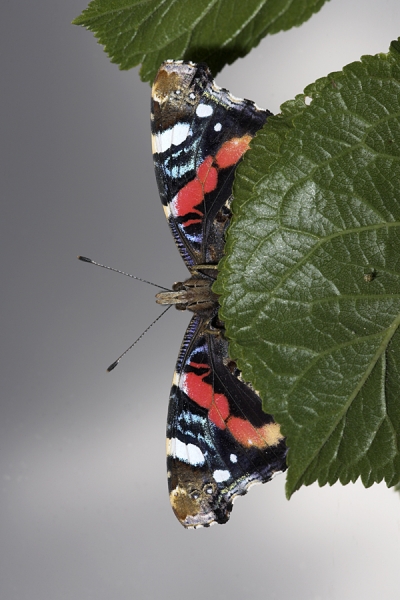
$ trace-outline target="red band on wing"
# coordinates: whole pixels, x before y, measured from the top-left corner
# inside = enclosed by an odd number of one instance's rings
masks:
[[[197,369],[207,369],[202,375],[197,374],[193,372],[189,372],[183,375],[181,382],[182,387],[191,400],[203,408],[208,409],[208,417],[218,428],[223,429],[227,428],[236,440],[245,447],[249,447],[253,446],[262,449],[274,443],[271,437],[274,433],[270,429],[269,425],[257,428],[252,425],[248,420],[234,416],[230,416],[229,402],[226,396],[221,393],[215,393],[211,384],[205,382],[204,378],[210,375],[210,369],[209,365],[202,363],[197,363],[191,362],[190,367]]]
[[[202,163],[197,170],[196,177],[181,189],[172,201],[173,209],[175,216],[183,217],[191,213],[196,213],[203,218],[203,212],[195,207],[201,204],[204,199],[204,194],[212,191],[216,188],[218,180],[218,173],[216,168],[212,167],[213,157],[208,156]],[[194,223],[201,222],[201,219],[194,219],[184,224],[186,225]]]
[[[204,193],[208,193],[212,191],[216,188],[218,181],[218,173],[216,168],[212,166],[213,161],[213,157],[208,156],[203,162],[198,169],[197,174],[197,178],[203,183],[203,187]]]
[[[178,193],[172,201],[173,211],[176,216],[181,217],[193,212],[199,214],[202,218],[203,212],[195,208],[195,206],[200,204],[204,198],[203,185],[199,179],[195,178],[184,186]]]
[[[226,168],[235,165],[246,151],[249,149],[249,144],[252,138],[250,135],[245,135],[240,138],[234,138],[224,143],[218,152],[215,158],[215,162],[219,168]]]
[[[192,213],[199,215],[199,218],[192,218],[184,223],[185,227],[195,224],[201,224],[204,215],[203,211],[197,208],[204,200],[204,195],[213,191],[217,188],[218,182],[218,169],[222,169],[233,166],[238,162],[244,153],[248,150],[250,142],[252,138],[249,134],[239,138],[234,138],[224,143],[218,152],[215,158],[211,156],[207,156],[198,168],[194,179],[187,183],[178,193],[172,201],[172,208],[173,212],[176,217],[184,217]],[[217,164],[217,169],[213,164]]]
[[[269,432],[269,426],[265,425],[262,427],[256,428],[247,420],[237,417],[232,416],[227,421],[227,425],[228,429],[239,443],[246,447],[254,446],[260,449],[267,447],[271,444],[271,436]]]
[[[208,369],[202,376],[192,372],[185,373],[182,384],[184,390],[191,400],[195,402],[200,406],[207,409],[209,418],[219,429],[226,429],[225,421],[229,415],[229,404],[228,400],[224,394],[215,393],[211,384],[204,382],[204,378],[209,375],[210,371],[209,366]],[[195,363],[190,364],[194,367],[204,367],[208,365],[199,365]]]
[[[229,403],[225,395],[221,394],[214,394],[213,399],[213,404],[209,411],[209,418],[215,425],[221,429],[226,429],[226,424],[225,422],[229,415]]]

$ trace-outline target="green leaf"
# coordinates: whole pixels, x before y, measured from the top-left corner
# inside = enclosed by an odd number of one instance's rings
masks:
[[[366,56],[308,87],[303,95],[283,106],[281,115],[269,119],[240,166],[234,189],[234,215],[215,291],[221,294],[221,313],[230,341],[230,354],[263,397],[265,411],[272,413],[281,425],[289,446],[287,490],[288,497],[303,484],[347,483],[360,477],[366,487],[383,479],[391,486],[400,481],[400,338],[398,328],[400,321],[400,43],[393,42],[388,55]]]
[[[161,63],[167,59],[181,59],[207,63],[214,75],[226,65],[247,54],[266,35],[300,25],[320,9],[326,0],[227,0],[93,0],[83,12],[73,23],[87,27],[103,45],[112,62],[119,64],[121,69],[128,69],[142,63],[141,78],[145,81],[152,81]]]

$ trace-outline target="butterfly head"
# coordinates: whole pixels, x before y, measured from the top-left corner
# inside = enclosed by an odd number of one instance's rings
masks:
[[[212,291],[211,286],[214,280],[202,275],[196,277],[192,277],[184,282],[180,282],[174,283],[172,291],[167,291],[156,293],[156,303],[164,305],[169,305],[174,304],[178,310],[189,310],[205,317],[209,317],[215,312],[218,305],[218,296]]]

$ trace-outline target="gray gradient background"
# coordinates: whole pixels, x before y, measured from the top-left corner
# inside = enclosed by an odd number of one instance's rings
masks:
[[[164,448],[167,401],[176,356],[189,316],[170,310],[110,376],[104,370],[159,313],[152,288],[76,261],[79,253],[168,286],[187,275],[164,219],[153,172],[149,136],[149,86],[140,82],[137,71],[121,72],[107,58],[90,33],[69,24],[86,4],[73,0],[66,3],[44,0],[37,2],[9,2],[2,7],[1,34],[3,69],[1,99],[1,256],[2,308],[0,454],[0,600],[95,600],[239,598],[398,600],[400,592],[400,496],[382,484],[365,491],[361,485],[304,488],[288,503],[284,495],[284,476],[254,489],[236,503],[230,524],[197,531],[185,531],[174,518],[167,497]],[[301,28],[265,39],[247,58],[222,71],[216,82],[277,112],[281,102],[302,91],[305,85],[366,53],[386,52],[390,41],[400,34],[400,0],[333,0]]]

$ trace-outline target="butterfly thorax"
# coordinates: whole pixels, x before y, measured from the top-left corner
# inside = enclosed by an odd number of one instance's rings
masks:
[[[170,305],[174,304],[178,310],[189,310],[205,318],[209,317],[217,310],[218,304],[218,295],[213,292],[211,287],[214,281],[213,277],[204,275],[200,273],[196,276],[192,276],[184,282],[176,282],[172,287],[172,291],[162,292],[156,294],[156,300],[157,304]]]

